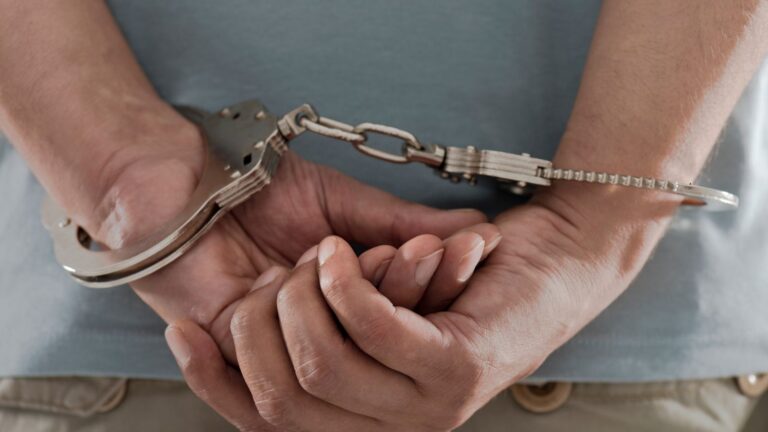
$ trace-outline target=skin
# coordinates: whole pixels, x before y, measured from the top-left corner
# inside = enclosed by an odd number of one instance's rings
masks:
[[[158,97],[135,60],[103,1],[85,0],[75,6],[62,2],[0,0],[0,126],[51,196],[96,240],[115,250],[154,231],[182,209],[200,177],[204,159],[204,146],[198,130]],[[211,332],[230,362],[236,363],[230,328],[231,316],[242,297],[252,289],[255,280],[273,266],[292,266],[303,252],[331,233],[374,248],[361,257],[363,264],[376,267],[370,277],[386,278],[385,290],[392,298],[419,296],[430,287],[433,275],[440,284],[457,279],[458,262],[469,253],[471,270],[499,243],[499,231],[475,210],[442,211],[403,201],[332,170],[303,160],[289,151],[281,162],[273,184],[224,217],[189,253],[167,268],[132,285],[137,294],[167,321],[189,319]],[[435,288],[456,296],[466,283],[457,281]],[[376,274],[382,257],[394,261]],[[399,284],[397,280],[412,281],[418,270],[420,283]],[[483,250],[482,257],[473,254],[479,244]]]
[[[185,377],[197,394],[242,430],[376,430],[438,431],[455,429],[499,391],[533,372],[548,356],[597,315],[625,289],[644,264],[682,200],[665,194],[614,187],[563,183],[538,193],[531,203],[506,211],[494,221],[503,234],[500,244],[447,309],[420,314],[394,303],[369,281],[349,245],[339,237],[327,237],[318,245],[317,256],[248,296],[235,311],[232,328],[242,378],[224,364],[214,342],[198,326],[183,320],[170,326],[167,333]],[[576,105],[555,160],[557,165],[692,181],[701,168],[736,100],[768,49],[768,1],[661,1],[604,1]]]
[[[448,430],[457,427],[497,392],[527,375],[617,297],[640,270],[680,202],[663,194],[593,185],[560,184],[539,193],[531,203],[508,211],[493,222],[503,237],[495,250],[464,286],[457,271],[480,235],[487,246],[499,239],[476,232],[483,216],[471,212],[445,213],[402,202],[330,171],[289,155],[274,186],[232,214],[176,265],[133,288],[168,321],[175,321],[166,334],[191,389],[242,430]],[[0,125],[46,188],[96,238],[116,248],[177,211],[200,173],[199,136],[153,93],[100,1],[71,4],[1,1],[0,29],[15,29],[0,36]],[[576,104],[555,160],[556,165],[686,180],[693,179],[701,168],[727,116],[766,50],[768,22],[766,1],[647,1],[605,1]],[[419,259],[445,249],[426,289],[417,284],[415,269],[376,277],[376,270],[392,255],[392,270],[413,268],[412,251],[378,249],[356,258],[345,241],[352,240],[374,246],[400,244],[426,231],[436,236],[418,241]],[[366,206],[346,205],[349,197],[375,196],[381,208],[363,218]],[[294,205],[316,216],[309,225],[274,214],[297,215]],[[287,267],[309,249],[304,263],[293,271],[270,270],[276,263]],[[463,244],[461,252],[451,252],[454,242]],[[274,226],[269,235],[256,227]],[[226,362],[239,362],[239,372]]]

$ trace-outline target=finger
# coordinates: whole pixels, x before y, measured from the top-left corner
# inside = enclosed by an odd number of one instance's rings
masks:
[[[178,321],[167,327],[165,337],[188,385],[194,394],[240,430],[267,431],[276,431],[273,427],[262,419],[253,403],[250,393],[240,373],[227,365],[216,344],[208,333],[191,321]]]
[[[358,262],[351,247],[342,239],[334,235],[323,240],[319,245],[318,252],[320,286],[326,301],[353,341],[366,353],[388,367],[414,378],[421,377],[427,379],[441,374],[450,369],[450,356],[444,355],[445,342],[439,329],[422,317],[407,309],[395,306],[372,285],[363,278]]]
[[[333,170],[326,169],[323,185],[327,202],[328,215],[334,233],[344,238],[366,245],[394,244],[398,245],[420,234],[434,234],[442,239],[463,228],[487,221],[483,213],[473,209],[441,210],[403,200],[381,190],[364,184]]]
[[[445,252],[437,270],[432,278],[419,303],[417,310],[424,315],[434,312],[444,310],[463,292],[467,282],[474,272],[479,263],[500,243],[501,237],[499,229],[493,224],[484,223],[463,230],[455,234],[444,241]]]
[[[385,274],[397,251],[397,249],[389,245],[381,245],[368,250],[361,254],[359,258],[361,270],[364,278],[369,281],[375,286],[378,286]]]
[[[232,324],[232,332],[241,372],[262,418],[272,425],[285,429],[314,430],[321,426],[324,430],[344,431],[379,430],[380,426],[376,420],[346,411],[314,397],[304,391],[297,381],[282,335],[278,318],[276,302],[280,284],[272,284],[248,294],[235,313]],[[314,267],[316,261],[312,261],[298,268],[306,266]]]
[[[489,256],[499,245],[502,239],[502,235],[500,230],[497,225],[489,223],[483,223],[463,229],[462,231],[473,232],[478,234],[483,238],[485,245],[480,259],[483,260]]]
[[[230,326],[234,312],[243,300],[242,296],[228,305],[223,309],[219,313],[212,321],[208,330],[210,334],[216,342],[222,354],[228,363],[232,365],[237,365],[237,361],[234,344],[231,336]],[[249,292],[259,289],[269,284],[284,280],[288,275],[288,269],[281,266],[273,266],[265,271],[254,281],[249,290]]]
[[[396,306],[400,306],[410,309],[414,308],[421,298],[432,277],[440,264],[444,252],[442,239],[433,235],[420,235],[408,241],[399,248],[392,262],[378,287],[380,292],[388,298]]]
[[[300,256],[295,265],[294,268],[298,267],[306,263],[307,262],[315,260],[317,255],[317,246],[314,246],[309,249],[302,255]]]
[[[303,266],[280,289],[277,303],[280,323],[297,380],[303,389],[314,396],[346,410],[376,418],[384,419],[396,416],[402,419],[402,413],[410,411],[420,397],[418,390],[411,379],[380,364],[368,356],[342,335],[320,290],[316,267]],[[414,419],[424,413],[410,413]],[[358,260],[352,255],[350,259]]]

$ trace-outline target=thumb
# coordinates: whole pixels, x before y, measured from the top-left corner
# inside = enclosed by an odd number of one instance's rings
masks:
[[[165,333],[167,342],[189,387],[193,393],[216,411],[227,420],[241,430],[270,432],[276,430],[262,419],[253,403],[252,397],[240,373],[226,363],[213,339],[207,332],[191,321],[178,321],[168,326]]]
[[[323,183],[324,194],[326,201],[329,220],[334,232],[341,237],[369,246],[384,244],[398,245],[418,235],[431,234],[444,238],[463,228],[488,221],[487,217],[480,211],[472,209],[442,210],[407,201],[374,187],[367,185],[330,169],[320,174],[325,176]]]

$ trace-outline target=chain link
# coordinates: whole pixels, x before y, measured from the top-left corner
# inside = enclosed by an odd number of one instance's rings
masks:
[[[290,139],[306,131],[310,131],[319,135],[347,142],[353,145],[357,150],[366,155],[388,162],[402,164],[409,163],[415,160],[413,156],[425,152],[426,148],[414,135],[404,130],[395,127],[369,122],[361,123],[355,126],[333,119],[319,116],[311,106],[305,104],[284,116],[279,126],[284,135]],[[378,149],[368,145],[370,133],[400,139],[402,143],[400,154]]]
[[[390,126],[366,122],[355,126],[325,117],[320,117],[311,105],[305,104],[285,115],[278,123],[278,127],[283,136],[289,141],[305,131],[350,143],[363,154],[385,161],[401,164],[419,162],[437,169],[441,176],[455,182],[466,180],[474,184],[478,176],[491,177],[511,185],[509,190],[515,193],[528,193],[530,185],[549,186],[551,181],[571,181],[604,184],[657,190],[685,196],[685,204],[701,205],[706,203],[709,209],[730,209],[738,206],[738,197],[726,192],[690,184],[685,185],[667,180],[609,173],[596,173],[592,171],[554,168],[549,160],[532,158],[529,154],[515,154],[498,151],[476,149],[472,146],[466,147],[441,146],[433,144],[425,146],[412,134],[404,130]],[[377,134],[402,140],[401,153],[393,153],[374,148],[368,144],[370,134]]]

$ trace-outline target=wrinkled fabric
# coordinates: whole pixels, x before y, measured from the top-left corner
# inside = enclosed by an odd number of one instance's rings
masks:
[[[568,397],[550,411],[535,414],[524,409],[509,391],[504,391],[469,419],[457,432],[506,432],[512,430],[547,432],[573,431],[580,432],[646,432],[650,430],[669,432],[721,432],[725,431],[764,432],[768,426],[768,396],[749,398],[738,391],[732,378],[673,382],[596,384],[582,383],[573,385]],[[105,378],[0,378],[0,430],[7,432],[51,431],[64,432],[183,431],[187,432],[232,431],[236,430],[196,397],[183,382],[176,381]],[[536,400],[545,403],[547,396],[541,395]]]
[[[312,102],[320,113],[352,123],[371,121],[398,126],[429,142],[531,153],[535,157],[552,158],[572,107],[599,8],[599,1],[421,1],[359,2],[336,0],[328,2],[294,1],[149,1],[112,0],[110,6],[143,68],[163,98],[172,103],[194,105],[211,110],[248,98],[259,97],[274,113],[283,113],[303,103]],[[633,381],[727,376],[768,369],[768,179],[768,69],[763,68],[743,95],[699,183],[739,193],[743,201],[739,211],[721,214],[682,209],[648,264],[626,293],[570,342],[553,354],[533,378],[578,381]],[[0,146],[0,189],[5,205],[0,214],[0,375],[82,374],[145,377],[178,377],[178,371],[162,339],[163,324],[128,288],[94,291],[74,285],[56,265],[46,233],[37,219],[42,191],[19,157],[4,140]],[[362,156],[348,145],[312,136],[302,136],[291,145],[300,154],[408,199],[440,207],[479,207],[492,215],[521,202],[496,190],[493,184],[457,185],[444,181],[421,166],[392,165]]]
[[[132,379],[103,377],[64,377],[60,378],[0,378],[0,429],[4,432],[33,432],[44,431],[67,432],[151,432],[155,431],[170,432],[176,431],[193,432],[234,432],[238,429],[231,425],[191,392],[186,384],[180,381]]]

